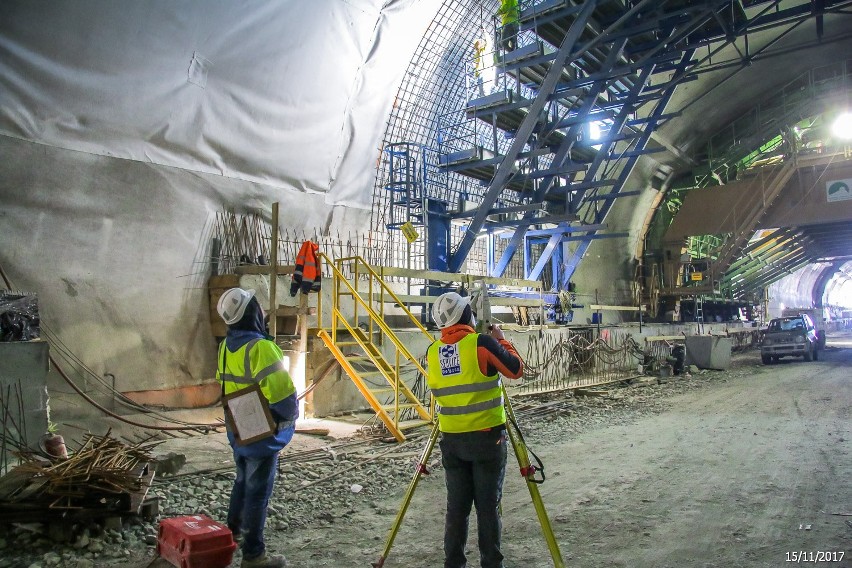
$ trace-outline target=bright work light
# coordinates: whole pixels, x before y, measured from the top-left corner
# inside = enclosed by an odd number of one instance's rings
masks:
[[[837,117],[832,126],[832,132],[835,137],[848,140],[852,138],[852,113],[848,112],[843,112]]]

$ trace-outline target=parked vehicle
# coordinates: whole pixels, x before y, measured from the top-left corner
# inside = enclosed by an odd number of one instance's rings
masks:
[[[801,356],[806,361],[818,360],[819,351],[825,346],[824,334],[818,332],[810,316],[805,314],[772,319],[765,333],[761,346],[761,359],[764,364],[769,364],[777,362],[779,358],[787,356]]]

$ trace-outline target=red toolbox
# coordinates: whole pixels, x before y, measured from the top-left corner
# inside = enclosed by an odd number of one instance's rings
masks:
[[[194,515],[160,520],[157,552],[160,556],[178,568],[225,568],[230,566],[236,546],[229,528],[203,515]]]

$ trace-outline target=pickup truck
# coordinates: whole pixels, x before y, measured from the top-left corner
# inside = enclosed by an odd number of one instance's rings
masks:
[[[786,356],[801,356],[806,361],[813,361],[818,359],[819,352],[824,346],[824,335],[817,331],[812,319],[806,314],[772,319],[764,334],[763,340],[761,344],[761,359],[764,364],[771,364],[777,362],[779,358]]]

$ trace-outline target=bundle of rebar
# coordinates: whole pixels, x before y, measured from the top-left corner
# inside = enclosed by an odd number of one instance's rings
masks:
[[[524,371],[524,384],[513,388],[513,392],[533,393],[597,385],[625,379],[636,373],[636,362],[642,360],[641,349],[633,338],[610,329],[596,338],[592,329],[568,330],[564,333],[535,336],[529,340]]]
[[[22,490],[19,495],[26,494],[31,501],[49,502],[51,508],[77,509],[98,502],[97,497],[104,494],[123,495],[134,493],[142,489],[143,478],[142,474],[145,467],[153,459],[149,452],[159,441],[151,441],[128,445],[110,436],[108,431],[103,437],[87,434],[80,448],[68,458],[55,458],[48,462],[33,453],[20,453],[22,464],[13,469],[16,476],[38,486],[36,491]]]

